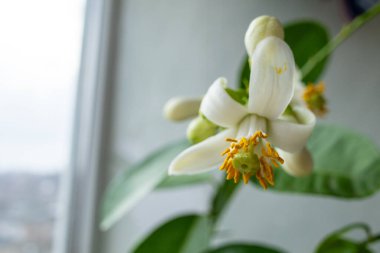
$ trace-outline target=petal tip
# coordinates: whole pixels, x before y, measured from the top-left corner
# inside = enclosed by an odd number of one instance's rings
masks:
[[[307,176],[311,174],[313,170],[313,159],[309,151],[305,146],[300,152],[294,153],[281,152],[281,156],[284,158],[285,162],[283,166],[284,170],[289,174],[296,177],[303,177]]]

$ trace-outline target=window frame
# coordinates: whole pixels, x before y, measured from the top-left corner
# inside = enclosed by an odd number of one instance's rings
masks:
[[[99,226],[99,207],[107,176],[106,172],[107,150],[109,142],[110,126],[112,111],[111,101],[114,79],[113,74],[117,48],[117,35],[119,20],[120,0],[87,0],[85,14],[81,59],[77,90],[70,163],[68,170],[63,173],[62,178],[61,195],[59,201],[60,205],[57,221],[55,239],[53,243],[53,253],[92,253],[101,252],[101,240]]]

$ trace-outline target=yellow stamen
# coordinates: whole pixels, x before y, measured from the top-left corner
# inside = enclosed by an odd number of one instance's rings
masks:
[[[240,174],[239,171],[235,170],[234,183],[238,183],[240,178]]]
[[[325,88],[325,83],[321,82],[315,85],[313,83],[309,83],[306,87],[303,93],[303,98],[307,105],[310,110],[314,112],[317,116],[322,116],[327,113],[326,100],[324,96]]]
[[[226,156],[224,161],[219,170],[226,170],[226,179],[229,180],[234,179],[234,183],[238,183],[241,177],[246,185],[248,183],[251,176],[255,175],[261,186],[265,189],[267,188],[267,184],[274,185],[273,167],[279,167],[279,164],[283,164],[284,160],[279,155],[275,149],[274,149],[267,140],[264,146],[264,141],[267,137],[267,135],[261,131],[256,131],[253,135],[248,138],[243,137],[239,140],[229,138],[225,141],[231,142],[230,147],[225,150],[222,154],[222,156]],[[257,162],[257,167],[253,166],[256,164],[247,164],[252,165],[251,167],[244,165],[246,167],[235,167],[233,162],[237,155],[242,153],[246,155],[241,159],[247,159],[250,161]],[[247,157],[251,153],[251,158]],[[252,158],[252,154],[256,158]]]
[[[261,174],[260,176],[259,171],[256,175],[256,177],[260,184],[264,189],[267,189],[267,185],[263,177],[261,177]]]
[[[244,174],[243,175],[243,180],[245,184],[248,184],[249,180],[252,175],[253,174],[246,173]]]

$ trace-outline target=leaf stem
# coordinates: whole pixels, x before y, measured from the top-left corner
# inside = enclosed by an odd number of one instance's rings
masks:
[[[230,201],[233,197],[234,193],[238,188],[240,184],[235,183],[231,180],[225,180],[224,182],[220,184],[219,188],[216,191],[214,196],[213,197],[211,207],[209,213],[210,216],[214,224],[217,222],[221,215],[225,207]]]
[[[307,61],[305,65],[301,68],[302,76],[305,76],[311,72],[317,64],[323,60],[345,40],[361,27],[372,19],[377,15],[380,14],[380,3],[375,5],[370,9],[368,11],[357,17],[350,23],[342,27],[342,28],[338,34],[312,57]]]
[[[363,243],[366,245],[373,243],[380,240],[380,234],[378,234],[376,235],[371,236]]]

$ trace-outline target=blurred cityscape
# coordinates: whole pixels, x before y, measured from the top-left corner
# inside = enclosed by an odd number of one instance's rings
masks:
[[[0,253],[50,253],[52,250],[52,241],[54,234],[54,226],[59,186],[59,174],[34,174],[26,172],[8,173],[1,172],[0,175]]]

